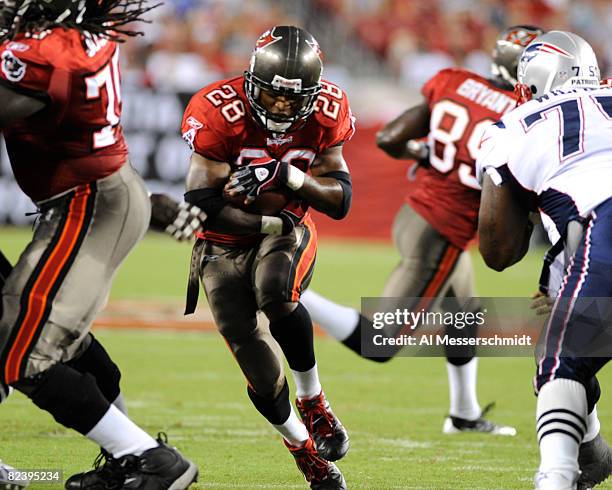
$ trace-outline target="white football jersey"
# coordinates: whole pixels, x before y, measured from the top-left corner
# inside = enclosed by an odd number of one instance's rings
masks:
[[[585,217],[598,205],[612,196],[612,89],[608,87],[601,88],[559,89],[524,104],[502,117],[500,121],[485,131],[476,165],[477,176],[482,183],[483,171],[488,173],[496,185],[513,180],[535,197],[540,212],[549,216],[560,233],[564,232],[568,221],[579,216]]]

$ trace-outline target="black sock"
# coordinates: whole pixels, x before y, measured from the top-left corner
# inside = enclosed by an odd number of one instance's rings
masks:
[[[450,364],[457,366],[461,366],[466,364],[474,358],[476,354],[476,346],[472,345],[445,345],[445,352],[447,360]],[[449,338],[476,338],[478,326],[474,324],[464,326],[462,329],[457,328],[453,325],[446,325],[445,332]]]
[[[21,380],[13,384],[15,388],[27,395],[38,407],[50,413],[57,422],[86,436],[101,419],[110,407],[110,402],[105,398],[97,385],[94,377],[89,374],[83,374],[68,366],[60,363],[53,366],[48,370],[34,377]]]
[[[249,397],[257,410],[273,425],[280,425],[286,422],[290,415],[291,411],[291,406],[289,398],[289,388],[286,379],[284,385],[279,394],[274,398],[263,397],[254,392],[250,386],[247,387],[247,392]]]
[[[270,323],[270,331],[272,335],[279,344],[284,354],[291,369],[295,371],[305,372],[313,368],[316,361],[315,359],[312,322],[307,310],[300,302],[293,312],[281,319]]]
[[[92,334],[88,334],[92,337],[89,347],[78,358],[70,360],[66,364],[71,367],[82,373],[88,373],[95,377],[97,384],[105,398],[112,402],[120,395],[120,385],[121,373],[118,367],[112,360],[107,352],[104,348]]]
[[[362,354],[362,325],[367,325],[370,327],[370,331],[373,331],[372,321],[360,314],[359,315],[358,323],[353,331],[342,343],[347,347],[363,358],[379,363],[386,363],[394,357],[370,357]]]

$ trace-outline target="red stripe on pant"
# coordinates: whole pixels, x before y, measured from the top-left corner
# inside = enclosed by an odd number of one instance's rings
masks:
[[[291,292],[291,300],[295,302],[299,301],[300,297],[302,283],[307,276],[309,271],[312,267],[316,256],[317,246],[317,232],[310,216],[309,215],[303,223],[310,233],[309,240],[299,260],[296,270],[295,278]]]
[[[88,198],[92,192],[90,185],[77,187],[75,194],[70,203],[67,219],[59,239],[40,272],[28,295],[27,310],[20,325],[16,325],[18,332],[7,357],[5,369],[5,381],[8,385],[18,380],[20,375],[20,368],[25,356],[36,333],[42,326],[41,322],[48,304],[49,294],[56,285],[56,281],[61,271],[74,249],[79,235],[85,221]]]
[[[425,288],[420,300],[414,309],[415,313],[422,310],[426,311],[430,308],[431,304],[438,295],[450,277],[458,260],[462,250],[450,243],[442,258],[435,274]],[[405,325],[396,335],[396,337],[406,334],[413,330],[412,325]]]

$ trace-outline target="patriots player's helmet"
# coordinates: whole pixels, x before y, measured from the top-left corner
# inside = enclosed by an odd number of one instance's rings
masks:
[[[543,34],[544,30],[536,26],[528,25],[515,25],[503,30],[498,36],[492,54],[492,63],[491,70],[493,75],[502,79],[513,88],[517,82],[517,70],[519,59],[524,48],[538,36]]]
[[[519,62],[518,73],[519,89],[524,92],[523,98],[528,98],[532,95],[539,97],[556,88],[567,87],[596,87],[600,85],[600,72],[595,54],[592,48],[584,39],[577,35],[566,31],[551,31],[536,38],[525,48]]]
[[[251,57],[249,67],[244,73],[244,87],[255,121],[267,130],[276,133],[284,133],[299,129],[314,110],[316,100],[321,89],[322,60],[319,45],[312,35],[299,27],[291,26],[275,26],[261,35],[257,42]],[[295,103],[291,115],[274,113],[267,109],[261,101],[262,90],[272,97],[284,96]]]

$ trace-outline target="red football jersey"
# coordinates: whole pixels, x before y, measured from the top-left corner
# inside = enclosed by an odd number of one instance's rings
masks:
[[[15,91],[47,100],[47,107],[31,117],[4,130],[8,153],[16,180],[25,193],[35,201],[46,199],[81,184],[99,179],[114,173],[127,160],[127,148],[120,123],[121,107],[119,60],[119,50],[115,43],[101,38],[86,38],[73,29],[56,28],[33,37],[21,36],[0,46],[1,67],[0,81]]]
[[[515,107],[516,99],[512,91],[500,89],[489,80],[463,69],[446,69],[441,71],[423,86],[422,92],[429,105],[431,114],[428,141],[431,167],[420,170],[416,182],[407,196],[407,202],[442,235],[459,248],[465,248],[476,232],[480,197],[480,187],[475,176],[475,162],[483,130],[496,121],[506,112]]]
[[[216,82],[202,89],[193,96],[184,114],[182,122],[182,133],[190,148],[207,159],[229,163],[233,170],[258,158],[269,157],[288,163],[307,173],[317,154],[333,146],[340,145],[351,138],[354,132],[354,121],[346,94],[336,85],[323,81],[323,87],[315,105],[315,111],[307,120],[303,127],[296,131],[275,135],[265,130],[253,120],[250,107],[244,89],[244,77],[240,77]],[[232,244],[247,243],[253,240],[253,236],[221,234],[207,231],[203,238],[220,243]],[[308,204],[296,198],[285,208],[303,218],[307,215]]]

